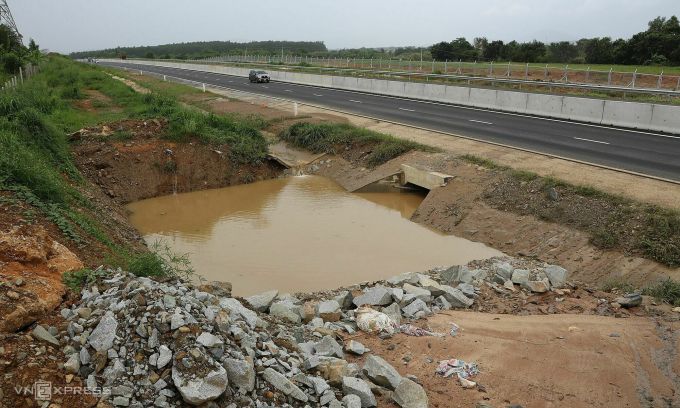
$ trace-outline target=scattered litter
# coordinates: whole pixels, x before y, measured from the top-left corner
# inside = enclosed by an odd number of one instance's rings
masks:
[[[455,323],[451,322],[449,323],[453,326],[452,327],[450,331],[450,335],[453,337],[456,337],[460,329],[460,327]]]
[[[404,324],[398,327],[398,328],[401,333],[411,336],[419,337],[428,336],[443,337],[443,334],[434,332],[421,328],[415,326],[410,324]]]
[[[394,333],[396,325],[388,315],[377,311],[369,307],[364,306],[356,310],[356,322],[359,329],[366,332],[384,332],[390,334]]]
[[[436,373],[446,378],[456,375],[460,383],[463,388],[471,388],[476,386],[476,383],[468,379],[480,373],[476,363],[466,363],[465,361],[457,359],[441,360],[436,370]]]

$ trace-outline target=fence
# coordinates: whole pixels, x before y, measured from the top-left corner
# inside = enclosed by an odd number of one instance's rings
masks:
[[[0,90],[3,91],[6,89],[15,88],[20,85],[23,84],[24,80],[28,80],[37,73],[39,72],[39,67],[30,64],[25,67],[19,67],[19,74],[14,76],[7,80]]]
[[[375,59],[304,57],[284,54],[280,56],[248,55],[231,55],[207,58],[199,61],[208,62],[220,62],[291,65],[327,68],[338,68],[390,72],[430,77],[453,77],[505,81],[510,80],[530,82],[534,85],[545,85],[552,86],[558,84],[587,85],[599,87],[619,88],[646,91],[654,90],[680,94],[680,75],[653,74],[638,72],[638,68],[631,72],[615,71],[613,67],[607,70],[572,68],[568,65],[557,67],[557,66],[529,64],[483,62],[403,60],[399,59]]]

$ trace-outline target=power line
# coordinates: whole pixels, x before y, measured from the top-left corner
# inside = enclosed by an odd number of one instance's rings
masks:
[[[3,24],[9,27],[21,40],[22,36],[19,32],[10,10],[6,0],[0,0],[0,24]]]

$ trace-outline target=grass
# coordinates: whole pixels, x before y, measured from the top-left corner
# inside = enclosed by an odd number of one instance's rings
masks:
[[[605,292],[615,292],[623,294],[632,292],[636,290],[635,286],[623,278],[610,278],[605,281],[601,286],[601,290]]]
[[[412,150],[429,151],[436,151],[435,149],[415,142],[399,139],[389,135],[376,132],[346,124],[313,124],[302,122],[297,123],[280,133],[279,137],[292,145],[306,149],[316,153],[325,153],[338,154],[348,148],[358,145],[367,147],[371,150],[365,158],[368,165],[373,167],[384,163],[403,154]]]

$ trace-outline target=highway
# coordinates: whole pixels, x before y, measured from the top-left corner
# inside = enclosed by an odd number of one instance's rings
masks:
[[[131,68],[246,92],[287,99],[371,117],[510,146],[666,179],[680,181],[680,136],[667,135],[543,118],[444,104],[327,88],[279,82],[264,84],[250,83],[247,78],[206,72],[128,63],[101,62],[102,65]]]

